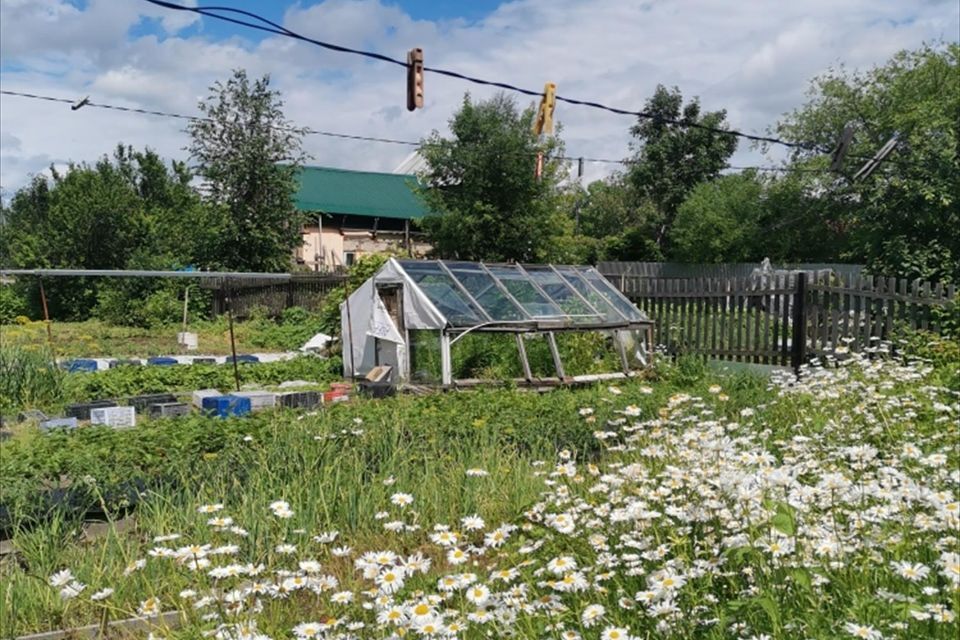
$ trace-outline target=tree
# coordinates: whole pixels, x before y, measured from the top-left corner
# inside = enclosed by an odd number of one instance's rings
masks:
[[[467,94],[464,98],[461,107],[449,122],[451,137],[446,138],[435,132],[421,144],[420,152],[429,166],[421,177],[425,186],[419,191],[428,207],[436,213],[425,218],[421,223],[439,256],[473,260],[493,260],[541,261],[550,259],[554,240],[568,231],[567,219],[558,206],[563,165],[556,158],[562,154],[562,144],[557,136],[540,143],[531,130],[534,114],[533,109],[519,110],[513,98],[500,93],[489,100],[474,102]],[[534,175],[535,159],[538,152],[544,153],[542,177],[538,180]]]
[[[3,259],[5,264],[20,268],[124,269],[138,266],[137,255],[150,255],[152,268],[168,269],[192,262],[205,243],[203,233],[208,228],[216,235],[198,195],[190,185],[192,177],[182,163],[173,163],[168,169],[154,152],[147,150],[141,152],[119,145],[111,158],[105,156],[92,165],[71,163],[63,173],[51,167],[51,178],[40,175],[15,193],[6,212],[3,230]],[[111,286],[102,281],[69,278],[45,282],[52,317],[83,318],[89,314],[103,288]],[[37,316],[39,303],[36,282],[28,278],[21,282]]]
[[[669,235],[679,206],[695,186],[718,176],[736,149],[736,138],[701,128],[672,124],[671,121],[717,128],[726,128],[725,110],[703,113],[696,97],[685,105],[679,89],[669,90],[659,85],[654,94],[645,104],[644,111],[653,117],[640,118],[630,131],[636,139],[634,156],[628,178],[638,196],[651,202],[657,211],[647,231],[661,252],[669,252]]]
[[[696,186],[679,208],[671,232],[674,258],[681,262],[696,263],[713,263],[759,261],[764,257],[762,243],[757,236],[763,216],[764,201],[763,196],[764,186],[753,171],[724,176]]]
[[[792,177],[803,185],[808,203],[817,207],[822,226],[829,227],[842,244],[838,258],[867,264],[876,274],[960,281],[960,207],[957,200],[960,189],[960,160],[957,153],[958,123],[960,109],[960,44],[953,43],[900,52],[885,64],[864,73],[851,73],[841,68],[832,70],[812,82],[809,102],[779,121],[774,132],[789,140],[814,144],[815,149],[797,149],[791,161],[794,169],[826,169],[830,160],[821,150],[835,145],[845,124],[852,123],[856,132],[844,166],[839,174],[807,173]],[[899,141],[892,155],[867,178],[854,179],[855,171],[895,134]]]
[[[284,117],[279,93],[270,89],[268,75],[251,83],[244,70],[235,70],[231,78],[224,83],[218,81],[210,89],[210,95],[198,105],[205,119],[192,120],[188,127],[192,140],[189,150],[198,167],[209,201],[226,210],[227,226],[217,253],[224,268],[253,271],[283,271],[289,269],[293,250],[301,243],[300,231],[303,220],[294,207],[293,198],[297,188],[297,175],[306,156],[301,143],[305,130],[294,126]]]

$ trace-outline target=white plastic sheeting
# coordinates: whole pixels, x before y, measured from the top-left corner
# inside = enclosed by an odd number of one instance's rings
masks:
[[[404,329],[421,329],[440,330],[446,326],[445,318],[399,266],[394,259],[390,259],[373,277],[369,279],[350,295],[347,302],[341,304],[341,325],[344,348],[343,358],[345,377],[363,376],[377,365],[377,339],[396,344],[396,356],[399,369],[398,376],[402,377],[405,371],[407,349],[406,338],[390,317],[377,291],[377,285],[401,285]]]

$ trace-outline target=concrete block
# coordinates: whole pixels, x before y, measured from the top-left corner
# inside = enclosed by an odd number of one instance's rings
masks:
[[[192,395],[192,404],[198,408],[202,408],[206,398],[216,397],[224,395],[219,390],[213,389],[203,389],[194,391]]]
[[[90,418],[91,424],[98,424],[118,428],[135,426],[136,419],[134,407],[130,406],[121,407],[108,407],[92,409]]]

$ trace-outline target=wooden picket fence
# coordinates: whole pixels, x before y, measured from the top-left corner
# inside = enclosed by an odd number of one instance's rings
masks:
[[[831,272],[784,272],[757,277],[701,278],[657,278],[608,273],[607,278],[654,321],[654,340],[671,354],[686,353],[719,359],[797,367],[815,357],[830,353],[841,347],[857,352],[876,347],[879,341],[891,339],[898,328],[940,331],[938,310],[955,303],[956,286],[852,274],[838,275]]]

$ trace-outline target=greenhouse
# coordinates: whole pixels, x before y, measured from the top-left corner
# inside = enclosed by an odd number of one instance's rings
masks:
[[[651,321],[592,267],[575,266],[500,264],[439,260],[408,260],[391,258],[376,274],[351,293],[341,306],[344,370],[347,378],[368,378],[395,384],[422,384],[463,385],[494,379],[512,379],[519,383],[564,383],[624,377],[647,365],[651,352]]]

